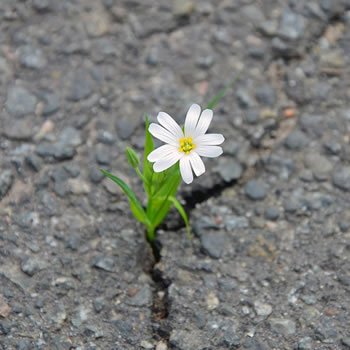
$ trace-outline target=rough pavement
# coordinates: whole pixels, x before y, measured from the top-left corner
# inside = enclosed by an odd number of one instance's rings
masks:
[[[264,349],[333,350],[350,348],[350,137],[350,0],[290,1],[241,1],[176,0],[171,5],[150,0],[62,0],[0,0],[0,236],[0,349],[175,349],[179,350]],[[143,140],[143,114],[148,113],[153,119],[160,110],[167,111],[180,122],[191,102],[205,104],[218,90],[239,75],[239,79],[215,112],[211,130],[223,133],[226,137],[224,157],[206,161],[208,171],[191,186],[183,186],[182,194],[190,211],[195,237],[189,242],[174,212],[159,233],[162,259],[153,267],[151,254],[144,240],[142,228],[136,225],[128,213],[128,203],[116,187],[101,177],[98,167],[107,168],[137,187],[136,179],[128,168],[122,152],[128,143],[141,152]]]

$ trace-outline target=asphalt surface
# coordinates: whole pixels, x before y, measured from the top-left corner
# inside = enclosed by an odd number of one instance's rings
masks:
[[[171,3],[148,0],[20,0],[0,0],[0,263],[0,349],[23,350],[89,349],[222,350],[226,349],[333,350],[350,348],[350,18],[350,0],[290,1],[206,1],[175,0]],[[102,177],[98,168],[106,168],[124,179],[141,195],[142,188],[125,160],[124,149],[129,144],[142,153],[145,112],[154,120],[159,111],[165,111],[181,123],[189,106],[194,102],[203,106],[223,87],[235,78],[235,83],[215,110],[210,131],[225,134],[224,156],[206,161],[207,172],[189,186],[182,185],[180,194],[190,214],[194,236],[190,241],[178,215],[173,211],[159,231],[160,261],[155,261],[144,237],[143,228],[135,223],[128,210],[128,202],[115,185]]]

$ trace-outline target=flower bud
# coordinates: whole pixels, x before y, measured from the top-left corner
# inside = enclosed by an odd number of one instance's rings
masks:
[[[139,166],[140,162],[140,160],[138,156],[134,150],[132,148],[128,147],[127,146],[126,151],[125,149],[127,159],[130,165],[135,169]]]

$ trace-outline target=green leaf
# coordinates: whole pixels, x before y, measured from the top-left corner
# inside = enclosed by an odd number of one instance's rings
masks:
[[[100,169],[101,172],[107,177],[117,184],[123,191],[127,196],[129,201],[131,210],[135,218],[142,223],[148,226],[150,225],[150,222],[140,202],[137,198],[135,194],[130,188],[124,181],[105,170],[104,169]]]
[[[126,149],[125,151],[127,159],[130,165],[135,169],[139,166],[140,160],[136,152],[130,147],[126,147]]]
[[[191,229],[188,217],[183,206],[182,205],[174,196],[169,196],[168,200],[172,203],[179,213],[183,220],[186,226],[186,230],[187,232],[188,238],[191,238]]]
[[[214,109],[225,95],[226,95],[227,91],[230,89],[239,78],[239,73],[235,78],[220,90],[209,102],[206,108],[209,109]]]
[[[149,127],[150,123],[147,115],[146,114],[145,127],[146,128],[145,135],[144,153],[143,166],[143,175],[146,180],[144,184],[144,186],[145,190],[149,197],[151,196],[152,186],[154,173],[152,163],[148,161],[147,157],[154,149],[154,144],[152,136],[149,131]]]
[[[163,186],[159,189],[150,202],[147,209],[147,213],[153,227],[157,227],[161,224],[168,213],[171,207],[172,203],[168,200],[170,196],[175,196],[179,186],[181,182],[181,176],[177,165],[171,176],[165,181]]]

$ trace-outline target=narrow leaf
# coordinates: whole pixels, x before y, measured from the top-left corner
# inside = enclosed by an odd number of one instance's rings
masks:
[[[144,153],[143,166],[143,175],[146,179],[146,183],[144,183],[144,188],[149,197],[151,194],[153,179],[154,173],[152,163],[148,161],[147,157],[154,149],[154,144],[152,136],[149,131],[149,127],[150,123],[147,115],[146,114],[145,127],[146,128],[145,135]]]
[[[150,223],[148,218],[140,202],[137,198],[135,194],[130,188],[124,181],[105,170],[104,169],[100,169],[101,172],[107,177],[117,184],[123,191],[127,196],[130,203],[130,207],[133,214],[136,219],[142,223],[143,223],[148,226]]]
[[[226,95],[227,92],[234,84],[239,78],[239,73],[236,77],[220,90],[209,102],[206,108],[209,109],[214,109],[225,95]]]
[[[183,206],[182,205],[175,197],[171,196],[169,196],[168,200],[172,203],[179,213],[183,220],[186,226],[186,230],[187,232],[188,238],[191,238],[191,229],[188,217]]]

